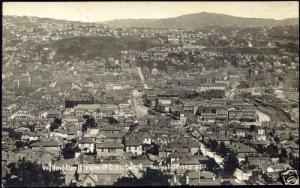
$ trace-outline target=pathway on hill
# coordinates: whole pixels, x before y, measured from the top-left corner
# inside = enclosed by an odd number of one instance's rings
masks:
[[[144,76],[140,67],[136,68],[138,69],[138,73],[143,84],[144,88],[144,89],[148,89],[149,88],[145,82]]]

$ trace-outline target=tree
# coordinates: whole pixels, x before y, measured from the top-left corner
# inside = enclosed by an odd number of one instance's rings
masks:
[[[277,143],[279,143],[280,140],[279,139],[277,136],[274,136],[274,141]]]
[[[249,131],[252,132],[254,132],[256,128],[256,126],[254,125],[250,125]]]
[[[208,146],[211,150],[216,151],[218,147],[218,144],[216,140],[209,140],[208,145]]]
[[[29,146],[29,144],[25,142],[17,140],[15,144],[15,145],[17,149],[22,148],[26,147],[24,146]]]
[[[261,176],[262,178],[266,183],[267,184],[272,184],[273,183],[273,179],[269,176],[266,174],[264,174]]]
[[[264,149],[262,145],[257,145],[256,148],[257,152],[260,153],[264,153]]]
[[[294,157],[291,153],[289,156],[290,165],[299,172],[299,158],[298,157]]]
[[[259,178],[258,174],[256,173],[252,173],[252,174],[249,178],[246,183],[251,185],[256,184],[256,183]]]
[[[239,167],[239,163],[237,158],[233,152],[229,152],[229,155],[225,158],[224,163],[224,168],[225,176],[230,177],[232,177],[236,169],[237,168]]]
[[[82,126],[82,132],[86,132],[88,128],[93,128],[97,127],[97,124],[94,118],[88,115],[84,115],[83,117],[85,120],[85,122]]]
[[[31,163],[33,162],[29,161],[22,160],[17,163],[12,163],[7,167],[10,167],[10,172],[6,177],[6,181],[4,185],[4,187],[57,187],[63,185],[64,181],[62,172],[60,171],[54,171],[44,170],[42,166],[36,163]]]
[[[278,147],[276,145],[272,144],[271,144],[267,146],[266,151],[271,157],[278,157]]]
[[[219,145],[217,152],[218,150],[218,152],[221,156],[225,156],[227,154],[228,150],[223,142],[222,141]]]
[[[128,177],[123,177],[117,181],[114,185],[115,186],[156,186],[168,186],[170,185],[168,179],[169,181],[169,176],[164,174],[159,170],[148,168],[147,168],[143,175],[140,179],[138,179],[135,177],[132,178]]]
[[[62,122],[61,119],[55,118],[51,124],[50,127],[50,131],[53,131],[57,129],[61,126]]]
[[[282,147],[281,152],[279,156],[280,158],[280,162],[285,162],[288,157],[287,152],[285,148],[283,148]]]
[[[69,144],[66,144],[64,148],[63,147],[62,152],[64,159],[68,159],[76,157],[75,156],[75,150],[72,144],[68,143]]]
[[[22,134],[19,132],[17,132],[12,129],[10,129],[9,132],[9,138],[13,139],[14,140],[21,140]]]
[[[226,180],[222,182],[221,181],[221,185],[226,185],[224,186],[228,185],[226,186],[231,185],[232,185],[230,181]]]
[[[216,172],[220,170],[218,170],[219,168],[219,166],[213,158],[208,158],[208,162],[207,160],[205,164],[208,171],[211,171],[217,174],[219,172]]]
[[[158,155],[159,154],[159,150],[160,146],[156,144],[152,144],[151,148],[147,150],[147,153],[149,153],[153,155]]]

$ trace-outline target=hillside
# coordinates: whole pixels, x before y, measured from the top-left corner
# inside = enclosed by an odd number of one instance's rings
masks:
[[[190,14],[177,17],[173,18],[161,19],[128,19],[114,20],[105,22],[106,24],[118,27],[139,27],[162,28],[177,28],[198,27],[211,25],[230,26],[239,26],[237,25],[244,26],[248,25],[267,26],[290,25],[294,25],[298,24],[298,18],[292,18],[281,20],[270,19],[258,18],[248,18],[238,17],[221,14],[210,13],[202,12],[203,13]]]
[[[117,38],[109,37],[105,38],[101,37],[72,37],[74,38],[63,39],[55,41],[51,44],[51,48],[57,52],[58,57],[78,56],[97,57],[95,56],[108,57],[120,57],[120,50],[145,50],[153,45],[146,41],[135,38],[129,37]]]

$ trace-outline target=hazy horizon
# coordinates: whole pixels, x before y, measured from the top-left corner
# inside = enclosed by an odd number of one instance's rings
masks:
[[[44,18],[49,18],[62,20],[88,22],[104,22],[121,19],[157,19],[172,18],[188,14],[192,14],[204,12],[229,15],[238,17],[255,18],[260,18],[280,20],[290,18],[298,18],[298,12],[299,6],[298,2],[25,2],[3,2],[3,16],[24,16]]]

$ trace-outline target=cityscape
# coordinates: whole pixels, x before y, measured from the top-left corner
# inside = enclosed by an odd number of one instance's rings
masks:
[[[2,23],[2,187],[49,187],[68,186],[77,187],[114,186],[213,186],[234,185],[299,185],[299,17],[278,19],[241,17],[225,14],[203,11],[166,18],[142,19],[127,17],[95,22],[91,22],[23,15],[5,15],[5,5]],[[103,2],[93,2],[99,5]]]

